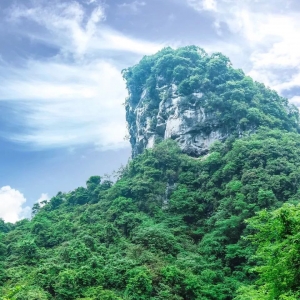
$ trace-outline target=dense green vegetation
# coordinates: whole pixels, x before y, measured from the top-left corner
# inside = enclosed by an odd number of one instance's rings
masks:
[[[271,212],[264,210],[248,221],[251,227],[255,230],[256,234],[247,237],[258,246],[256,258],[262,263],[253,269],[261,275],[255,286],[241,287],[239,291],[240,296],[235,299],[244,300],[264,300],[279,299],[294,300],[300,298],[300,271],[299,267],[300,257],[299,237],[300,233],[300,203],[296,206],[291,204],[285,204],[283,207]]]
[[[232,69],[228,60],[220,54],[209,56],[195,46],[174,51],[168,48],[151,57],[145,57],[139,65],[124,71],[130,93],[129,101],[135,101],[134,95],[142,92],[145,82],[151,86],[153,80],[176,78],[183,94],[184,87],[192,84],[194,76],[203,75],[203,80],[197,82],[199,90],[208,85],[207,93],[223,90],[219,99],[213,98],[205,104],[217,108],[222,103],[222,122],[235,126],[230,120],[255,120],[255,133],[238,138],[233,135],[225,143],[215,142],[207,155],[196,158],[183,154],[177,144],[171,140],[163,141],[150,150],[146,150],[117,172],[119,177],[115,183],[94,175],[87,180],[86,186],[67,193],[60,192],[44,205],[34,204],[32,211],[32,219],[19,221],[15,224],[8,224],[0,220],[0,299],[5,300],[116,300],[120,299],[137,300],[245,300],[300,299],[299,278],[300,248],[299,240],[300,218],[300,136],[298,132],[298,112],[274,92],[244,76],[241,71]],[[207,82],[207,70],[216,70]],[[243,88],[241,94],[236,90],[237,86]],[[180,64],[171,63],[177,57]],[[156,82],[152,92],[157,90]],[[254,119],[250,119],[250,110]]]
[[[279,208],[284,202],[297,203],[299,198],[300,164],[300,138],[298,134],[262,129],[259,133],[243,139],[215,144],[208,156],[196,159],[180,153],[179,148],[171,141],[163,142],[152,150],[147,150],[122,170],[121,178],[113,185],[107,181],[101,182],[97,175],[88,180],[86,188],[81,187],[70,193],[59,193],[42,208],[35,204],[33,220],[24,220],[12,225],[2,223],[0,245],[2,294],[5,299],[232,299],[240,285],[251,286],[240,291],[250,294],[252,281],[256,279],[255,267],[262,276],[258,284],[270,281],[267,285],[263,284],[262,289],[269,289],[270,297],[265,299],[277,299],[282,290],[286,293],[297,290],[298,269],[293,263],[299,259],[298,243],[289,243],[297,239],[299,224],[299,207],[285,206],[278,212],[263,211],[246,226],[245,220],[263,209]],[[257,246],[241,236],[247,236],[260,229],[260,233],[253,238],[259,245],[257,256],[253,256]],[[285,276],[281,268],[291,268],[283,287],[276,286],[275,280],[283,281],[278,275]],[[278,254],[272,260],[268,258],[272,251]],[[289,246],[294,252],[280,251]],[[278,215],[287,217],[277,220]],[[273,273],[275,264],[278,270]],[[290,263],[283,262],[282,257]]]
[[[203,49],[195,46],[190,46],[177,49],[166,48],[154,55],[144,57],[138,64],[123,71],[123,76],[126,80],[129,96],[126,102],[126,116],[129,127],[130,141],[133,147],[136,143],[136,116],[134,109],[137,105],[145,110],[144,118],[151,117],[151,129],[159,135],[161,131],[156,129],[157,114],[160,102],[169,97],[170,86],[176,86],[178,95],[182,98],[178,108],[183,111],[188,108],[196,109],[200,107],[205,111],[206,120],[197,131],[208,134],[217,129],[225,134],[240,136],[246,132],[253,132],[261,126],[299,132],[299,117],[297,108],[288,104],[287,99],[279,96],[276,92],[253,80],[244,74],[242,70],[233,68],[229,58],[220,53],[207,54]],[[193,93],[202,93],[202,98],[193,97]],[[139,122],[146,122],[145,118]]]

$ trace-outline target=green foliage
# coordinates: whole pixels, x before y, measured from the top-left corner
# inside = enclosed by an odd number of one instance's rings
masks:
[[[91,177],[87,182],[87,188],[81,188],[66,194],[60,193],[39,209],[31,221],[21,221],[0,236],[0,251],[2,274],[3,293],[7,299],[18,299],[8,295],[21,287],[17,294],[25,298],[39,293],[49,299],[210,299],[257,299],[297,299],[298,266],[297,220],[300,209],[296,206],[285,206],[279,211],[272,213],[262,209],[278,209],[284,202],[297,203],[299,195],[300,171],[300,138],[298,134],[273,130],[261,129],[258,133],[244,138],[215,144],[208,155],[195,159],[181,153],[175,142],[165,141],[134,159],[123,169],[120,179],[114,184],[103,185],[99,177]],[[260,210],[264,211],[252,219],[248,227],[244,220],[252,217]],[[255,231],[260,231],[250,239],[242,239]],[[51,205],[58,198],[62,200],[58,206]],[[84,193],[85,201],[71,201],[71,199],[80,199]],[[239,290],[239,295],[234,294],[240,286],[246,286]],[[256,281],[258,272],[261,279]],[[258,254],[254,255],[258,246]]]
[[[49,299],[49,294],[47,293],[37,286],[33,286],[22,285],[9,289],[1,299],[6,300],[45,300]]]
[[[299,268],[300,256],[299,238],[300,234],[300,205],[285,204],[280,208],[274,211],[270,211],[264,210],[260,212],[254,217],[247,221],[255,233],[248,236],[248,239],[258,246],[255,258],[261,263],[253,269],[259,274],[259,278],[256,282],[257,286],[252,286],[244,287],[239,290],[239,297],[236,299],[245,299],[244,295],[258,295],[255,299],[299,299],[300,293],[299,278],[300,280],[300,272]],[[261,294],[265,298],[257,298]]]
[[[152,280],[150,272],[147,269],[143,268],[138,268],[129,271],[129,278],[125,293],[130,299],[135,300],[145,300],[150,298],[153,287],[152,286]]]
[[[161,226],[156,226],[152,224],[145,224],[144,226],[139,228],[134,234],[134,236],[132,239],[133,242],[143,246],[147,249],[154,252],[161,251],[167,254],[176,255],[179,251],[179,246],[177,241],[175,237],[168,229]]]

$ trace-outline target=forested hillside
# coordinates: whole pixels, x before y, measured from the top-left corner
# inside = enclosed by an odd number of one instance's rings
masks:
[[[48,202],[34,205],[31,220],[26,219],[13,224],[0,222],[0,294],[3,300],[84,300],[116,300],[120,299],[145,300],[262,300],[282,299],[295,300],[300,298],[300,245],[299,240],[300,218],[300,136],[298,132],[298,113],[296,109],[288,110],[287,101],[272,91],[244,76],[240,77],[240,91],[249,90],[247,96],[239,98],[239,94],[233,92],[223,72],[225,82],[215,83],[215,89],[220,88],[225,94],[222,100],[226,109],[222,122],[229,120],[233,126],[237,110],[247,106],[244,111],[246,120],[249,109],[254,116],[258,113],[254,131],[248,132],[241,137],[233,134],[223,142],[216,141],[206,154],[196,157],[184,154],[177,143],[170,139],[158,141],[152,149],[146,149],[118,172],[119,179],[114,183],[94,175],[87,180],[86,186],[67,193],[60,192]],[[184,53],[195,53],[195,48],[187,48]],[[256,91],[259,86],[260,98],[251,89]],[[199,61],[199,68],[207,68]],[[178,70],[176,63],[171,68]]]

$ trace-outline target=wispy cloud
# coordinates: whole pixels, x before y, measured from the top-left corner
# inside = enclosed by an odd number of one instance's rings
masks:
[[[44,35],[41,35],[37,32],[23,32],[21,33],[33,38],[43,40],[48,43],[53,43],[60,47],[62,52],[66,51],[74,54],[83,55],[88,49],[89,44],[95,35],[97,27],[101,21],[105,19],[104,11],[102,7],[98,6],[92,10],[92,12],[86,15],[84,7],[77,2],[69,3],[55,3],[53,4],[46,4],[31,7],[27,7],[24,5],[13,6],[10,12],[9,21],[16,23],[20,26],[22,22],[29,20],[35,22],[37,25],[47,29],[49,35],[45,39]]]
[[[122,138],[126,135],[125,114],[122,104],[126,96],[125,86],[118,69],[110,64],[99,60],[89,64],[82,64],[66,65],[59,63],[30,61],[28,67],[20,70],[13,70],[8,79],[0,88],[0,100],[16,100],[11,105],[20,112],[20,127],[25,129],[21,134],[11,134],[10,138],[16,141],[28,143],[39,148],[49,147],[74,146],[90,143],[94,143],[103,148],[112,147],[121,147],[127,145]],[[19,80],[27,75],[28,80]],[[26,114],[21,113],[25,110]]]
[[[208,11],[217,11],[217,1],[215,0],[187,0],[188,4],[196,10],[201,11],[205,10]]]
[[[90,12],[77,2],[50,4],[37,6],[30,8],[23,6],[14,6],[11,10],[9,21],[16,23],[20,26],[20,22],[28,20],[33,21],[39,26],[47,30],[48,36],[45,37],[44,33],[34,32],[22,32],[23,35],[26,35],[33,40],[43,42],[47,44],[51,43],[61,48],[60,54],[65,54],[83,56],[89,56],[97,52],[99,56],[99,50],[114,51],[127,51],[138,54],[150,54],[160,49],[162,45],[135,39],[124,35],[110,28],[103,23],[105,16],[104,8],[98,5]],[[126,5],[135,7],[146,4],[144,2],[134,2]]]
[[[135,1],[137,0],[130,2],[125,2],[119,5],[118,5],[121,10],[126,10],[130,12],[135,14],[139,12],[142,7],[146,6],[146,2],[144,1]]]
[[[102,149],[123,147],[128,144],[123,139],[126,133],[125,114],[123,104],[127,94],[120,72],[124,64],[120,64],[119,58],[135,63],[142,55],[154,53],[162,47],[161,45],[132,38],[110,28],[104,24],[105,14],[103,7],[95,3],[91,3],[94,9],[88,10],[78,2],[63,3],[55,2],[45,2],[41,5],[20,5],[11,7],[7,20],[13,29],[18,29],[17,34],[30,40],[37,45],[41,44],[54,46],[58,50],[54,56],[37,59],[24,57],[21,66],[13,67],[6,62],[0,62],[0,75],[2,82],[0,89],[0,101],[10,101],[19,117],[21,132],[8,132],[6,137],[18,142],[22,142],[37,148],[62,147],[70,147],[89,143],[93,143]],[[21,31],[22,25],[30,22],[35,24],[32,30]]]

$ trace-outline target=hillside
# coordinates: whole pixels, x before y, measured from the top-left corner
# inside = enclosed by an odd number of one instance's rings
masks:
[[[0,294],[3,300],[42,300],[46,299],[69,300],[115,300],[120,299],[149,300],[223,300],[298,299],[300,294],[298,265],[300,261],[298,234],[300,226],[299,188],[300,180],[300,140],[297,109],[273,91],[247,77],[239,70],[234,70],[227,59],[220,54],[209,56],[195,47],[186,47],[178,50],[166,49],[153,56],[144,58],[140,64],[124,71],[129,91],[126,107],[134,159],[118,172],[120,178],[114,183],[94,175],[87,180],[86,186],[67,193],[60,192],[43,206],[34,205],[32,219],[19,221],[15,224],[0,223]],[[137,147],[138,135],[146,137],[142,132],[148,125],[136,119],[133,107],[140,105],[153,121],[158,113],[157,108],[168,98],[152,100],[158,102],[151,108],[151,96],[145,103],[139,99],[143,93],[154,93],[158,90],[157,79],[163,77],[158,71],[160,65],[166,79],[164,86],[175,84],[183,88],[181,98],[186,100],[186,108],[177,112],[184,114],[185,110],[201,109],[212,118],[204,118],[204,124],[211,124],[209,120],[215,120],[206,135],[221,129],[225,123],[224,139],[217,139],[205,148],[202,154],[187,149],[194,149],[195,144],[185,143],[190,147],[182,147],[176,138],[168,139],[166,135],[157,140],[150,147],[143,142]],[[189,86],[188,93],[203,93],[198,109],[192,97],[186,97],[184,86]],[[179,65],[173,62],[173,57],[184,55],[184,65]],[[199,126],[195,134],[205,139],[203,126]],[[208,66],[214,69],[214,76],[207,80]],[[179,70],[183,75],[176,82],[173,76]],[[186,67],[196,54],[202,57]],[[157,128],[153,125],[150,134],[159,135]],[[193,78],[198,74],[202,80]],[[197,87],[190,87],[193,81]],[[138,125],[141,133],[135,131]]]

